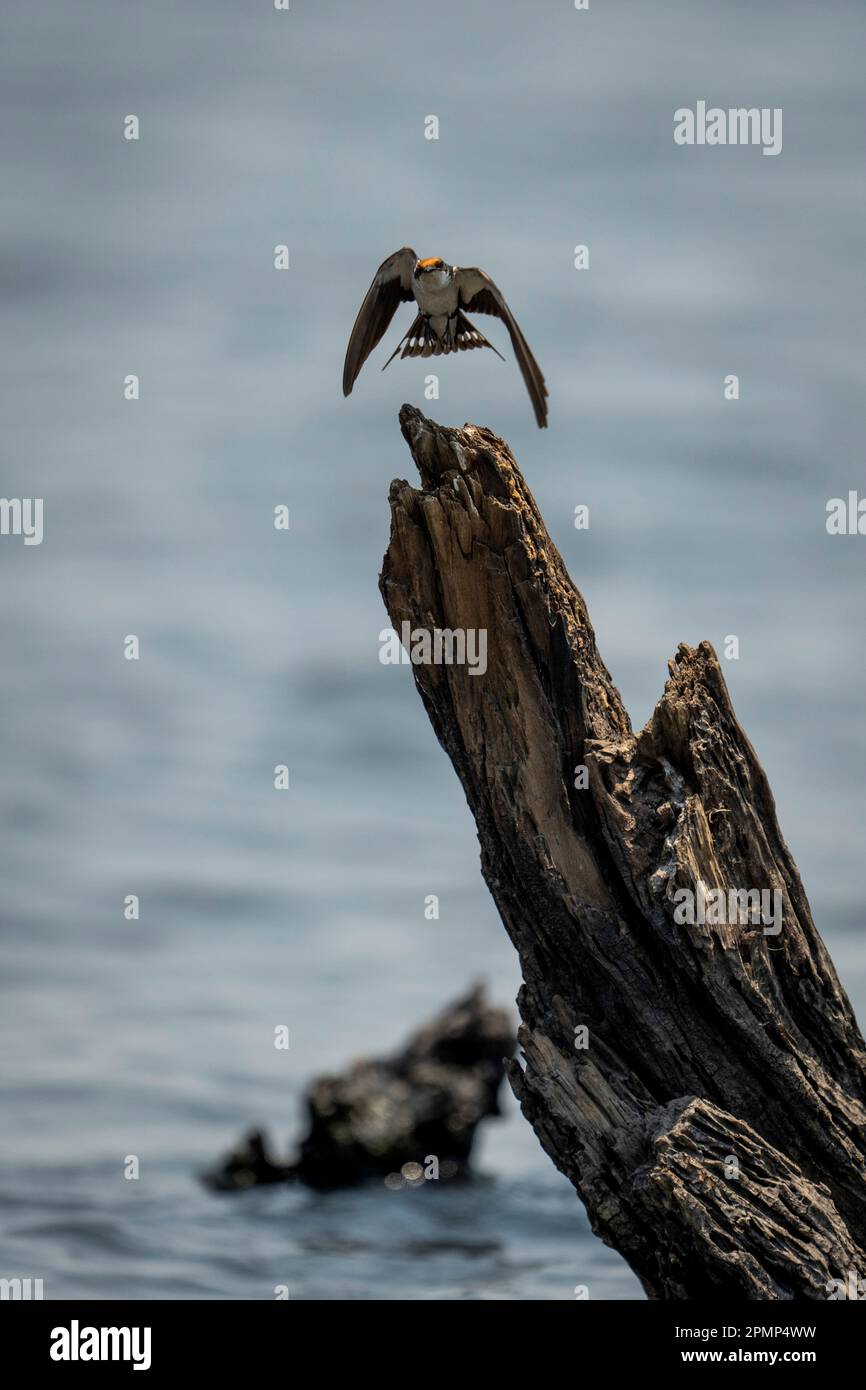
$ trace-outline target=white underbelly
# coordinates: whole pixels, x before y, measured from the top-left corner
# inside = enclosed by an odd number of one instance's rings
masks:
[[[414,288],[416,301],[422,313],[432,316],[448,315],[457,309],[458,293],[457,288],[452,280],[446,279],[443,283],[433,284],[434,275],[430,274],[417,281]]]

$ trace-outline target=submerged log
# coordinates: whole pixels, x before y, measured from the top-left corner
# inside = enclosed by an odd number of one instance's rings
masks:
[[[294,1175],[291,1165],[281,1163],[271,1152],[267,1136],[261,1130],[252,1130],[242,1139],[236,1148],[223,1158],[215,1169],[202,1174],[202,1182],[214,1191],[243,1191],[255,1187],[288,1181]]]
[[[664,693],[646,727],[636,734],[596,646],[590,619],[507,445],[483,428],[445,429],[404,405],[400,425],[420,474],[420,489],[398,480],[390,486],[391,534],[379,586],[395,630],[487,631],[487,671],[456,664],[413,664],[414,679],[436,734],[455,767],[478,827],[482,871],[520,960],[523,1065],[509,1064],[510,1083],[547,1153],[578,1189],[596,1234],[624,1255],[651,1298],[825,1298],[853,1270],[866,1275],[866,1051],[851,1008],[813,921],[798,870],[780,832],[768,780],[735,714],[712,646],[679,647]],[[775,906],[769,916],[739,894],[760,889]],[[694,924],[682,921],[690,901],[697,904]]]
[[[484,1118],[499,1115],[498,1097],[506,1059],[513,1055],[515,1043],[512,1025],[505,1011],[488,1005],[482,987],[476,987],[421,1027],[396,1054],[382,1059],[359,1058],[343,1074],[319,1077],[312,1082],[304,1100],[309,1127],[295,1159],[284,1164],[270,1154],[265,1136],[255,1130],[203,1181],[214,1190],[233,1191],[293,1179],[322,1190],[353,1185],[372,1178],[389,1179],[389,1186],[418,1185],[427,1177],[456,1178],[467,1176],[477,1127]]]

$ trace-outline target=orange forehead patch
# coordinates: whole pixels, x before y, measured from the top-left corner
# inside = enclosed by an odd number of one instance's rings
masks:
[[[430,257],[419,261],[419,265],[422,267],[426,267],[438,265],[442,263],[440,257]]]

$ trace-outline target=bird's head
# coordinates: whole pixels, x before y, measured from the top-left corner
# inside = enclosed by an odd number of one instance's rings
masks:
[[[431,258],[420,259],[416,262],[414,273],[417,278],[435,272],[442,272],[446,270],[446,266],[442,258],[436,257],[429,257]]]

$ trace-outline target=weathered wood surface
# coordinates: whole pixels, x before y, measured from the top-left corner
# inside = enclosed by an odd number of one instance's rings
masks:
[[[367,1180],[394,1177],[397,1182],[405,1165],[415,1165],[420,1173],[430,1157],[437,1159],[441,1179],[467,1176],[478,1123],[499,1113],[498,1096],[504,1076],[504,1059],[512,1057],[515,1046],[513,1023],[505,1011],[488,1004],[483,987],[477,986],[425,1022],[396,1052],[383,1058],[357,1057],[343,1072],[314,1078],[306,1092],[304,1104],[308,1128],[293,1159],[284,1162],[271,1154],[265,1135],[254,1130],[202,1180],[215,1191],[236,1191],[293,1179],[320,1190],[350,1186]]]
[[[866,1053],[851,1007],[814,924],[796,866],[781,835],[767,779],[734,713],[714,649],[679,647],[662,697],[646,727],[636,734],[598,651],[589,617],[507,445],[484,428],[444,429],[406,405],[399,420],[421,478],[421,489],[397,480],[390,489],[391,535],[380,587],[394,628],[487,629],[488,665],[484,676],[457,665],[415,665],[412,672],[436,734],[454,764],[477,824],[484,876],[519,955],[524,983],[519,996],[524,1064],[510,1063],[511,1083],[544,1148],[579,1191],[597,1234],[625,1255],[651,1297],[824,1298],[831,1280],[866,1271]],[[701,882],[709,888],[780,890],[782,931],[765,935],[763,924],[683,926],[674,920],[674,893]],[[573,769],[587,767],[590,786],[576,789]],[[588,1028],[588,1047],[577,1050],[575,1029]]]

